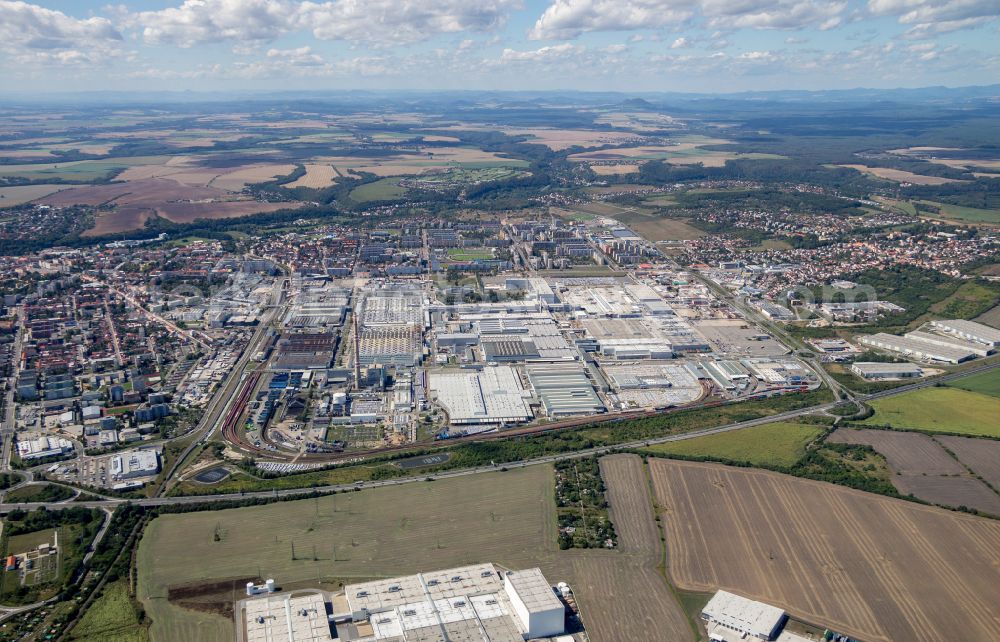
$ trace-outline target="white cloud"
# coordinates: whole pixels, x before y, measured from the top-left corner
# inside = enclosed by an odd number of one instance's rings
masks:
[[[839,24],[841,14],[847,6],[847,1],[805,0],[744,0],[737,2],[730,0],[701,0],[702,11],[710,27],[729,29],[797,29],[813,26],[818,26],[823,29],[829,29]]]
[[[910,38],[921,38],[979,26],[992,21],[1000,15],[1000,5],[994,0],[868,0],[868,9],[871,14],[878,16],[896,16],[900,24],[912,25],[905,35]]]
[[[627,45],[623,44],[612,44],[606,46],[601,49],[602,52],[610,54],[616,54],[621,53],[627,50]]]
[[[572,39],[585,32],[651,29],[702,19],[708,28],[729,30],[746,28],[757,29],[796,29],[814,26],[824,30],[839,26],[842,21],[841,15],[847,7],[847,0],[553,0],[528,35],[534,39]]]
[[[537,21],[528,36],[533,39],[572,39],[585,32],[598,31],[617,31],[655,28],[684,22],[694,15],[695,0],[555,0]]]
[[[24,64],[80,65],[103,62],[112,56],[121,54],[122,35],[108,19],[99,17],[80,19],[69,16],[62,12],[19,1],[0,0],[0,51],[4,52],[7,63]]]
[[[521,0],[412,0],[405,2],[394,0],[337,0],[323,3],[303,2],[297,11],[299,24],[312,30],[313,35],[320,39],[399,43],[421,41],[438,34],[492,31],[504,25],[509,11],[522,7]]]
[[[172,44],[183,47],[190,47],[200,44],[225,41],[250,42],[268,42],[291,30],[294,17],[294,6],[284,0],[185,0],[180,6],[154,11],[145,11],[129,15],[128,23],[141,29],[144,40],[153,44]]]
[[[413,0],[406,2],[391,0],[335,0],[324,2],[294,2],[290,0],[184,0],[182,5],[155,11],[145,11],[129,15],[129,24],[139,27],[145,40],[155,44],[173,44],[184,47],[220,41],[269,42],[289,32],[308,30],[318,39],[394,44],[420,41],[438,34],[491,31],[503,25],[510,10],[521,7],[521,0]]]
[[[690,41],[685,37],[679,37],[673,41],[670,47],[672,49],[678,49],[690,47],[691,45]]]
[[[535,50],[519,51],[508,48],[503,50],[500,59],[500,63],[523,62],[538,62],[564,58],[581,53],[584,49],[579,46],[568,43],[561,43],[563,44],[542,47]]]

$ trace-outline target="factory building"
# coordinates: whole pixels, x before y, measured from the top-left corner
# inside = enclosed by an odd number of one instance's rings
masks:
[[[41,436],[35,439],[25,440],[19,440],[17,443],[17,452],[20,459],[26,461],[64,454],[73,451],[73,444],[68,440],[63,438],[48,436]]]
[[[362,366],[369,366],[374,364],[402,366],[414,366],[420,363],[423,355],[423,339],[422,332],[418,326],[411,324],[399,326],[389,326],[367,327],[362,328],[360,334],[360,342],[359,361]]]
[[[118,454],[111,458],[109,472],[113,480],[128,480],[155,475],[159,472],[159,460],[158,453],[151,449],[127,451]]]
[[[718,590],[701,612],[701,618],[707,622],[706,629],[712,642],[733,642],[737,640],[753,639],[763,641],[775,640],[786,619],[786,615],[783,610],[770,605],[745,598],[723,590]]]
[[[983,344],[992,348],[1000,347],[1000,330],[976,322],[963,320],[935,320],[930,323],[934,329],[973,342]]]
[[[945,347],[957,348],[962,350],[966,350],[978,356],[985,357],[993,352],[993,348],[981,343],[967,341],[957,337],[953,336],[934,334],[921,331],[914,331],[904,334],[906,338],[913,339]]]
[[[521,385],[517,372],[511,366],[496,366],[477,371],[434,373],[429,374],[430,388],[438,403],[448,412],[449,423],[456,425],[490,423],[519,423],[531,419],[532,413],[527,403],[528,394]]]
[[[246,600],[244,604],[245,637],[239,636],[247,642],[329,642],[333,640],[324,597],[320,593],[292,594],[274,594],[268,591],[264,596],[256,599]]]
[[[855,374],[865,379],[896,379],[920,377],[923,375],[923,370],[915,364],[911,363],[855,362],[851,367],[851,371]]]
[[[581,415],[595,414],[606,411],[606,407],[597,394],[581,366],[572,364],[526,366],[526,374],[535,394],[548,416]]]
[[[864,345],[902,354],[920,360],[928,360],[956,364],[975,358],[975,353],[961,348],[944,346],[920,340],[920,338],[902,337],[884,333],[878,333],[874,335],[864,336],[858,340]]]
[[[602,355],[619,360],[658,359],[669,359],[673,357],[673,352],[671,342],[656,338],[610,338],[599,340],[599,349]]]
[[[343,604],[335,595],[332,619],[336,626],[337,638],[354,642],[401,642],[409,640],[428,642],[459,640],[470,642],[518,642],[561,635],[565,629],[565,607],[538,568],[517,571],[503,570],[491,564],[480,564],[345,586]],[[325,638],[300,638],[314,642]]]

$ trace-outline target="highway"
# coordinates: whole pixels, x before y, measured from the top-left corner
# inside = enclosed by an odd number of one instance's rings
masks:
[[[511,469],[603,454],[614,451],[637,448],[733,431],[763,424],[793,419],[804,415],[827,411],[842,402],[834,401],[797,410],[777,414],[762,418],[679,434],[540,457],[534,459],[428,474],[434,479],[444,479],[496,471],[502,468]],[[317,487],[251,492],[240,494],[229,494],[177,497],[160,497],[138,500],[130,500],[132,504],[151,507],[158,506],[193,504],[220,501],[235,501],[252,498],[286,497],[316,493],[331,493],[349,490],[401,485],[424,481],[427,477],[415,476],[404,478]],[[1000,361],[966,370],[868,395],[856,395],[856,401],[867,401],[889,397],[929,387],[974,374],[1000,368]],[[52,505],[43,503],[0,504],[0,513],[16,509],[30,510],[43,506],[51,510],[56,510],[69,506],[80,506],[107,509],[127,500],[99,500]]]

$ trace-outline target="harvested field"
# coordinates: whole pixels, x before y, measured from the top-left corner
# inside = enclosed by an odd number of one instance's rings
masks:
[[[1000,328],[1000,305],[998,305],[984,313],[975,319],[974,320],[980,323],[986,324],[996,328]]]
[[[582,618],[592,641],[597,642],[680,642],[694,639],[692,630],[660,571],[646,562],[611,554],[589,555],[585,557],[574,557],[573,562],[574,575],[580,578],[573,588],[581,608]]]
[[[0,208],[27,203],[71,187],[67,185],[52,184],[46,185],[40,184],[38,185],[10,186],[0,187]]]
[[[283,209],[293,209],[301,205],[297,203],[268,203],[251,200],[240,200],[208,203],[169,203],[156,208],[157,214],[176,223],[187,223],[200,219],[209,219],[232,218],[253,214],[271,212]]]
[[[210,182],[210,186],[233,192],[239,192],[249,184],[266,182],[289,174],[296,169],[294,164],[268,164],[241,168],[221,174]]]
[[[721,588],[786,608],[792,615],[870,641],[909,640],[916,641],[1000,639],[1000,567],[995,562],[1000,539],[1000,522],[769,472],[668,460],[650,460],[649,467],[666,531],[670,575],[681,590],[712,591]]]
[[[84,232],[81,236],[99,236],[124,232],[131,230],[141,229],[153,215],[152,210],[131,208],[124,208],[100,214],[96,219],[95,225]]]
[[[584,612],[585,622],[594,640],[691,640],[693,632],[680,606],[658,568],[661,557],[660,531],[654,519],[648,481],[643,460],[635,455],[613,455],[600,459],[601,474],[606,486],[611,518],[617,533],[620,552],[630,554],[629,566],[621,568],[621,562],[614,559],[589,561],[590,570],[580,574],[586,584],[593,583],[595,591],[616,595],[624,602],[631,597],[636,602],[625,612],[616,612],[606,609]]]
[[[1000,441],[951,436],[937,436],[935,439],[958,457],[961,462],[995,488],[1000,491]]]
[[[53,194],[41,200],[42,204],[61,206],[76,204],[82,204],[95,206],[113,202],[120,206],[129,205],[140,205],[149,207],[158,203],[185,200],[201,200],[228,196],[226,192],[218,189],[183,185],[174,180],[162,178],[149,179],[99,185],[73,187]]]
[[[884,456],[892,471],[900,475],[966,475],[966,469],[945,451],[935,440],[926,434],[909,432],[898,432],[883,430],[870,430],[840,429],[828,437],[828,441],[836,443],[859,444],[872,446],[875,450]]]
[[[561,151],[574,146],[587,147],[597,147],[638,141],[636,135],[631,133],[593,130],[571,129],[553,129],[540,127],[518,128],[482,125],[454,125],[441,129],[457,131],[498,131],[509,136],[524,136],[529,139],[524,142],[544,145],[555,151]],[[434,137],[425,136],[424,140],[430,140]]]
[[[948,477],[944,476],[900,475],[893,477],[893,483],[902,495],[911,495],[919,499],[944,506],[972,508],[996,516],[1000,517],[1000,496],[981,481],[967,476]]]
[[[304,165],[306,171],[305,175],[290,183],[287,183],[283,186],[289,188],[304,187],[318,189],[326,188],[335,183],[339,175],[332,165],[324,164],[315,164],[311,163]]]
[[[647,160],[665,158],[675,153],[697,149],[702,143],[685,142],[671,145],[626,147],[573,154],[567,158],[572,161],[582,161],[628,159],[643,159]],[[714,142],[722,144],[730,141],[719,140]]]
[[[612,455],[600,459],[601,476],[605,483],[610,515],[618,536],[619,549],[626,552],[636,552],[657,555],[660,547],[660,535],[652,514],[652,502],[646,477],[643,460],[638,455]]]
[[[450,136],[434,135],[422,135],[422,141],[427,142],[452,142],[456,143],[460,142],[460,139],[455,137]]]
[[[637,215],[625,215],[616,216],[617,220],[627,225],[634,231],[649,241],[697,239],[703,237],[707,233],[690,224],[687,219],[663,217],[652,217]]]
[[[596,174],[601,176],[608,175],[619,175],[635,173],[639,171],[640,165],[635,163],[629,164],[603,165],[590,165],[590,169]]]
[[[896,182],[906,182],[917,185],[939,185],[956,182],[966,182],[957,179],[953,179],[915,174],[907,171],[889,168],[869,167],[863,165],[849,164],[837,165],[837,167],[848,168],[880,178]]]
[[[185,223],[200,218],[228,218],[298,206],[296,203],[264,203],[235,196],[224,190],[213,187],[201,187],[182,184],[171,178],[154,178],[101,185],[73,187],[39,199],[41,203],[60,206],[75,204],[99,205],[114,204],[114,210],[99,213],[95,226],[87,231],[85,235],[97,235],[115,233],[141,228],[154,213],[177,223]]]

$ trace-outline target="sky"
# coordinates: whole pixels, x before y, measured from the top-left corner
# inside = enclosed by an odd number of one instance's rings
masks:
[[[105,90],[243,91],[372,89],[377,90],[539,90],[735,92],[744,90],[879,88],[1000,84],[1000,0],[306,0],[128,0],[114,5],[105,0],[0,1],[0,92],[55,92]]]

